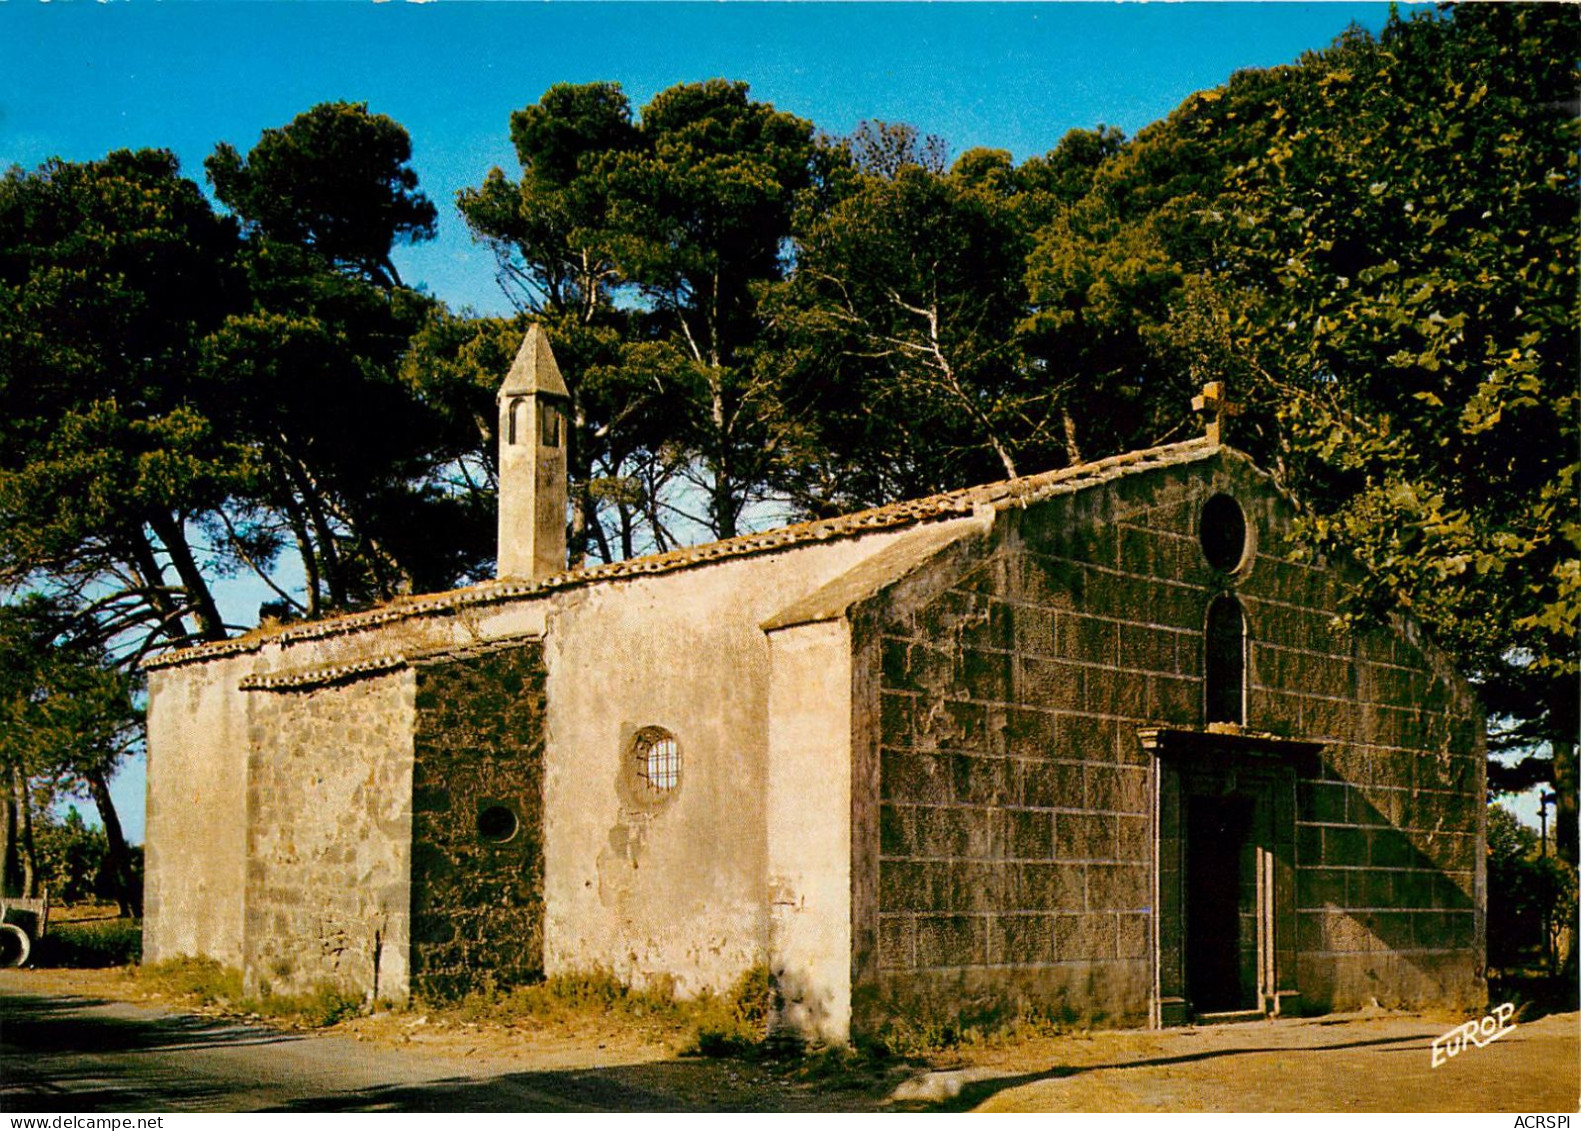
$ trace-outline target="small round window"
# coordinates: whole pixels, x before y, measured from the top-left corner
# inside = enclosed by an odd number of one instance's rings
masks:
[[[681,761],[678,743],[674,735],[662,728],[648,727],[638,732],[632,749],[637,781],[651,797],[667,796],[679,786]]]
[[[477,820],[479,836],[488,842],[503,843],[512,839],[517,833],[519,826],[518,818],[510,807],[500,804],[491,804],[480,809]]]
[[[1240,567],[1246,555],[1248,539],[1248,532],[1244,513],[1234,498],[1224,494],[1218,494],[1210,498],[1203,507],[1200,517],[1200,539],[1205,558],[1214,569],[1224,572],[1230,572]]]

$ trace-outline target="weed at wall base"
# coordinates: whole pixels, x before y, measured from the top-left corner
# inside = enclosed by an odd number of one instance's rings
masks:
[[[303,993],[272,993],[264,983],[257,995],[245,994],[242,972],[210,958],[179,957],[140,968],[136,974],[138,980],[153,990],[207,1008],[216,1008],[228,1013],[259,1016],[293,1026],[312,1028],[328,1027],[364,1011],[364,998],[326,981]]]
[[[504,990],[488,987],[468,995],[455,1007],[463,1020],[473,1022],[570,1024],[612,1020],[640,1022],[680,1037],[682,1052],[710,1055],[735,1055],[758,1049],[766,1039],[772,996],[767,966],[758,966],[746,971],[726,993],[707,991],[692,999],[677,999],[673,982],[665,979],[643,988],[629,986],[606,969],[555,975],[537,983]],[[429,1006],[442,1009],[445,1003],[431,1000]]]

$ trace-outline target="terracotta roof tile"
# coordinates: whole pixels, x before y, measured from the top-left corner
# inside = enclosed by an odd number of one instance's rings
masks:
[[[1092,462],[900,502],[834,518],[808,522],[564,573],[533,581],[492,581],[438,594],[402,598],[377,608],[321,620],[255,630],[237,639],[168,652],[145,661],[144,668],[153,669],[253,651],[270,641],[287,642],[336,636],[384,623],[426,615],[443,615],[464,607],[496,603],[609,581],[670,572],[716,561],[773,552],[806,544],[844,539],[876,531],[972,515],[979,506],[1024,507],[1050,496],[1080,490],[1145,470],[1193,462],[1222,450],[1201,437],[1180,443],[1132,452]]]

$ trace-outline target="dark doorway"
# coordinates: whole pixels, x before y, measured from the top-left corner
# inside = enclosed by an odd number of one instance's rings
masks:
[[[1247,952],[1255,952],[1255,921],[1246,924],[1254,937],[1243,940],[1242,926],[1249,891],[1255,904],[1256,878],[1248,864],[1253,805],[1250,798],[1230,796],[1200,796],[1188,798],[1185,854],[1186,876],[1186,931],[1187,991],[1195,1014],[1244,1010],[1255,1005],[1255,980],[1244,977]]]

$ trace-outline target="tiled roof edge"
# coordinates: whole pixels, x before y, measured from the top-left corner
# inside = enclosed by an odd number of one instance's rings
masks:
[[[494,581],[430,596],[405,599],[373,609],[251,634],[232,640],[172,651],[143,661],[148,671],[255,651],[268,642],[288,643],[343,635],[376,625],[427,615],[448,615],[460,609],[549,593],[609,581],[667,573],[713,562],[774,552],[803,545],[849,538],[876,531],[970,515],[978,506],[1025,507],[1050,496],[1094,486],[1133,472],[1189,463],[1228,449],[1199,437],[1184,442],[1131,452],[1083,464],[904,501],[830,519],[818,520],[556,575],[536,581]]]
[[[295,691],[372,676],[410,667],[420,667],[452,660],[466,659],[512,648],[527,642],[541,640],[541,633],[518,633],[481,642],[443,645],[423,649],[379,654],[361,661],[315,666],[271,674],[245,677],[237,685],[244,691]]]
[[[295,691],[377,675],[407,667],[409,662],[403,653],[387,653],[359,661],[301,669],[279,674],[246,677],[239,682],[238,689],[244,691]]]

